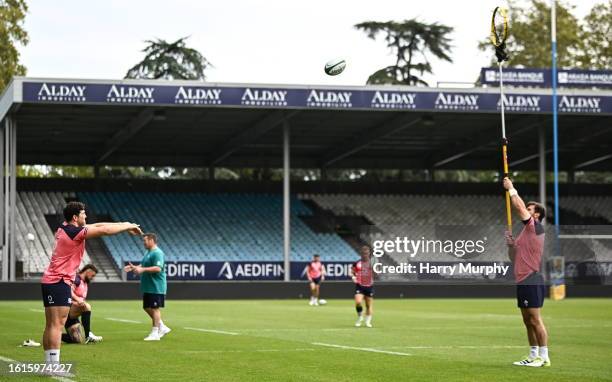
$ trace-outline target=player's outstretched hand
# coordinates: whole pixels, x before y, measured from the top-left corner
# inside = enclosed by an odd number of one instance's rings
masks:
[[[123,270],[127,273],[128,272],[132,272],[134,268],[134,265],[130,262],[129,261],[128,265],[124,266]]]
[[[514,188],[513,185],[512,181],[508,177],[504,177],[503,181],[503,185],[506,190],[510,190]]]
[[[131,223],[133,227],[128,230],[129,234],[133,235],[134,236],[139,236],[143,235],[143,233],[139,225]]]

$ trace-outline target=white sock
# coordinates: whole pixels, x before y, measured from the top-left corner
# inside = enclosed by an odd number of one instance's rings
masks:
[[[158,334],[159,330],[159,327],[157,327],[153,326],[152,329],[151,333]]]
[[[160,320],[160,327],[159,325],[160,328],[165,327],[166,327],[162,320]]]
[[[48,363],[59,363],[60,359],[60,350],[58,349],[48,349],[50,350],[45,350],[45,362]]]
[[[537,346],[530,346],[530,350],[529,357],[532,358],[536,358],[538,355],[538,351],[539,347]]]
[[[539,349],[539,355],[542,359],[546,360],[549,358],[548,353],[548,347],[546,346],[541,346]]]
[[[372,319],[372,316],[370,315],[366,315],[366,323],[370,323]]]

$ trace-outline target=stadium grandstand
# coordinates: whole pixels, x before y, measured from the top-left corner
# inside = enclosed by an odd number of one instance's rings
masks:
[[[54,230],[61,221],[58,212],[66,201],[79,200],[87,204],[89,221],[134,221],[159,234],[170,262],[254,262],[283,264],[285,280],[289,281],[291,262],[306,262],[317,252],[328,262],[349,263],[356,258],[359,246],[381,237],[407,232],[413,237],[436,237],[436,227],[451,226],[480,227],[479,235],[493,238],[489,261],[506,261],[502,232],[505,222],[502,194],[498,183],[468,184],[438,182],[435,178],[436,171],[457,169],[500,170],[498,96],[495,88],[453,89],[395,87],[326,87],[216,84],[174,81],[110,81],[16,78],[3,94],[0,104],[3,133],[3,196],[2,279],[15,280],[23,274],[40,275],[51,254]],[[560,90],[561,100],[599,98],[599,109],[577,107],[560,113],[560,168],[571,180],[561,185],[560,214],[565,225],[612,225],[612,199],[609,185],[573,184],[573,173],[580,170],[603,171],[609,169],[612,104],[612,92],[585,90]],[[507,119],[511,169],[538,172],[539,184],[524,185],[533,199],[554,203],[545,181],[546,169],[551,167],[549,89],[512,89]],[[99,264],[101,280],[120,281],[124,263],[141,258],[142,242],[126,235],[88,241],[85,261]],[[100,166],[180,166],[209,168],[209,178],[198,181],[104,179],[98,176]],[[326,180],[328,170],[357,169],[424,169],[430,178],[423,182],[338,182]],[[39,164],[92,166],[96,175],[91,179],[16,179],[16,165]],[[283,182],[215,180],[215,168],[283,168]],[[290,168],[319,169],[322,179],[312,182],[289,182]],[[608,240],[593,240],[599,258],[612,260]],[[522,97],[530,101],[528,107],[516,100]],[[391,256],[384,261],[401,262]]]

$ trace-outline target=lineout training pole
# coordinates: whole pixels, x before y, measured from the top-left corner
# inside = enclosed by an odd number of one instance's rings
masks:
[[[495,54],[498,61],[500,90],[500,101],[502,136],[502,149],[503,171],[503,177],[509,177],[508,156],[508,142],[506,134],[505,117],[505,102],[503,88],[503,73],[502,66],[503,62],[508,60],[508,56],[505,50],[506,47],[505,42],[508,36],[508,22],[507,9],[496,7],[493,13],[491,24],[491,34],[490,39],[495,48]],[[507,227],[508,232],[512,232],[512,224],[510,196],[507,190],[505,194],[506,207]]]

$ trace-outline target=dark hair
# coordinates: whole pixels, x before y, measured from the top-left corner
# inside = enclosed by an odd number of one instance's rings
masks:
[[[63,214],[65,221],[69,223],[75,215],[77,216],[79,215],[81,211],[85,210],[85,206],[83,203],[74,201],[70,202],[64,207]]]
[[[96,266],[92,264],[87,264],[78,272],[80,273],[84,272],[88,270],[92,270],[93,272],[98,273],[98,270]]]
[[[318,254],[313,254],[313,257],[320,257],[320,255]]]
[[[546,211],[545,207],[541,204],[537,202],[533,201],[529,201],[526,205],[526,207],[532,206],[533,204],[534,208],[534,211],[540,214],[538,219],[541,223],[542,222],[546,216]]]
[[[148,238],[152,240],[156,243],[157,243],[157,235],[153,233],[147,233],[143,234],[144,239],[145,238]]]

